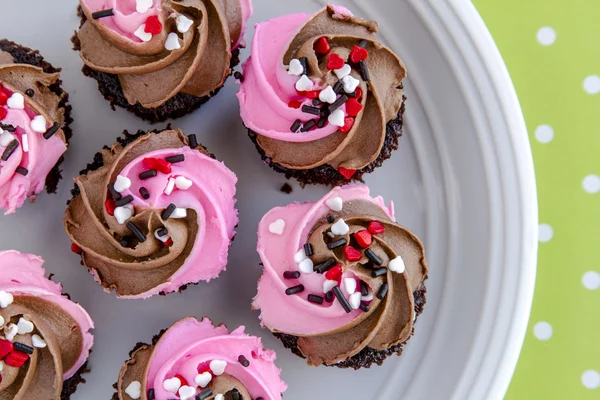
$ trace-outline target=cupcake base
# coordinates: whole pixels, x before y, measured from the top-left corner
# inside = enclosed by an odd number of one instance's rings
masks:
[[[5,39],[0,40],[0,50],[12,55],[16,63],[32,65],[40,68],[46,73],[53,74],[62,70],[59,68],[55,68],[40,55],[38,50],[34,50]],[[63,100],[59,103],[59,107],[63,107],[65,111],[64,115],[65,119],[63,130],[68,145],[72,132],[70,125],[73,121],[71,114],[72,108],[68,103],[68,95],[62,88],[62,81],[58,80],[56,83],[50,86],[50,90],[59,96],[64,96]],[[51,193],[55,193],[59,182],[62,177],[61,174],[60,165],[64,160],[64,156],[61,156],[54,167],[46,177],[45,186],[46,192]]]
[[[332,365],[322,364],[329,367],[336,367],[344,369],[351,368],[355,370],[362,368],[369,368],[374,364],[381,365],[386,358],[395,354],[401,355],[403,347],[414,333],[414,326],[410,336],[406,341],[390,347],[385,350],[377,350],[367,347],[349,359]],[[273,333],[273,335],[279,339],[286,348],[291,350],[294,354],[302,358],[305,358],[297,346],[298,337],[292,335],[280,333]],[[424,282],[418,291],[414,292],[416,320],[423,310],[426,300],[426,288]]]
[[[72,377],[63,382],[63,386],[61,394],[61,400],[69,400],[72,394],[76,392],[78,384],[87,382],[81,375],[90,371],[87,368],[87,361]]]
[[[393,151],[398,149],[398,140],[402,135],[406,96],[404,96],[402,105],[395,119],[388,122],[386,128],[386,137],[381,151],[378,158],[366,167],[356,172],[350,180],[341,175],[336,169],[331,166],[326,164],[309,170],[295,170],[287,168],[271,160],[265,153],[258,143],[257,138],[258,134],[248,128],[248,135],[253,142],[263,161],[267,165],[277,172],[284,174],[287,179],[294,178],[299,181],[302,186],[310,184],[321,184],[335,186],[341,186],[353,181],[363,182],[363,175],[370,173],[383,164],[385,160],[389,159]]]

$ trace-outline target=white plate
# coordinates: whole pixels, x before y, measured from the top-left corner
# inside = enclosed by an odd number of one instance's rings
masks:
[[[260,271],[255,247],[257,222],[269,208],[296,200],[315,200],[327,191],[321,187],[300,190],[296,184],[292,196],[278,192],[285,179],[263,165],[239,120],[235,83],[230,80],[223,91],[199,111],[173,124],[189,133],[198,133],[202,142],[239,175],[238,197],[241,220],[237,237],[231,250],[229,268],[217,281],[188,288],[184,293],[138,301],[117,300],[114,295],[103,293],[72,253],[61,223],[66,201],[70,198],[71,180],[103,145],[112,143],[122,129],[136,130],[150,127],[123,110],[111,111],[96,89],[96,83],[80,74],[81,62],[68,40],[79,24],[75,13],[76,1],[3,1],[0,35],[40,50],[51,63],[64,68],[62,77],[73,107],[75,137],[69,150],[58,195],[41,195],[36,205],[27,205],[12,216],[0,218],[0,247],[41,254],[47,261],[46,267],[91,314],[96,323],[96,344],[90,360],[91,371],[72,399],[109,399],[119,370],[130,349],[185,315],[207,316],[232,328],[244,323],[250,333],[263,336],[266,347],[277,349],[278,363],[289,386],[286,400],[355,398],[368,399],[490,399],[503,397],[515,366],[525,332],[534,286],[537,237],[537,207],[531,154],[519,105],[507,72],[492,39],[471,3],[464,0],[369,0],[343,1],[358,15],[380,21],[382,38],[406,61],[409,77],[405,84],[407,96],[407,128],[399,151],[367,180],[373,191],[396,203],[398,220],[418,233],[426,244],[431,270],[425,311],[403,356],[389,359],[384,366],[356,372],[331,368],[310,368],[282,347],[268,332],[260,329],[256,313],[249,309]],[[254,22],[293,12],[317,10],[323,3],[304,0],[288,1],[256,0]]]

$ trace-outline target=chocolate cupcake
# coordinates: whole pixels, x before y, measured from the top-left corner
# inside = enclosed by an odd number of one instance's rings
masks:
[[[248,20],[252,13],[251,0],[220,1],[216,0],[192,0],[183,2],[174,0],[80,0],[81,27],[72,40],[85,64],[82,73],[98,81],[99,90],[112,106],[120,106],[142,118],[151,122],[180,117],[198,108],[216,94],[239,61],[239,48],[245,45],[243,37]]]
[[[277,18],[257,25],[250,58],[244,65],[244,75],[238,94],[243,122],[265,163],[275,170],[306,184],[323,184],[338,185],[357,180],[381,165],[397,147],[403,124],[404,100],[402,81],[406,75],[404,65],[394,53],[380,42],[377,23],[357,18],[346,8],[329,5],[314,15],[296,14]]]
[[[140,343],[131,351],[129,360],[124,363],[115,386],[117,393],[113,396],[113,400],[168,400],[176,397],[181,400],[199,399],[204,400],[280,400],[287,386],[280,378],[280,371],[274,363],[276,357],[274,351],[264,349],[260,338],[246,335],[242,326],[230,333],[225,325],[213,326],[211,321],[205,317],[200,321],[188,316],[154,337],[151,344]]]
[[[261,322],[296,354],[307,359],[309,366],[325,365],[356,369],[382,363],[385,358],[393,354],[400,354],[403,346],[413,333],[413,325],[425,302],[425,281],[428,272],[423,246],[416,236],[395,222],[392,204],[386,206],[382,197],[370,197],[368,186],[360,185],[348,185],[335,189],[315,203],[295,204],[273,209],[264,216],[258,230],[258,252],[264,265],[264,271],[259,283],[253,306],[261,311]]]
[[[126,134],[110,147],[106,147],[94,157],[94,162],[75,179],[75,188],[64,217],[65,228],[73,243],[73,251],[81,254],[82,262],[106,291],[115,291],[117,296],[123,298],[143,298],[185,289],[186,284],[215,279],[226,266],[229,248],[238,220],[235,196],[237,179],[234,173],[197,143],[195,135],[186,136],[180,131],[166,130],[132,135]]]
[[[38,194],[45,190],[49,193],[54,193],[61,176],[59,168],[72,133],[68,125],[72,122],[71,115],[71,106],[67,103],[69,95],[62,89],[59,77],[60,70],[45,61],[39,52],[19,45],[5,39],[0,39],[0,208],[7,214],[13,214],[28,199],[33,202]]]
[[[66,295],[61,293],[62,287],[44,276],[43,261],[40,257],[15,251],[2,251],[0,257],[0,399],[57,399],[66,400],[75,392],[78,384],[86,381],[81,376],[86,370],[86,364],[93,342],[93,337],[90,332],[93,327],[93,322],[85,310]]]

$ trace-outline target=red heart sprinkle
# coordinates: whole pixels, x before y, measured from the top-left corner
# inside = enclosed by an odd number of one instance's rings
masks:
[[[363,231],[356,232],[354,235],[355,240],[356,240],[360,247],[364,248],[368,248],[371,245],[372,241],[372,237],[371,233],[367,230],[361,230]]]
[[[349,117],[345,117],[344,122],[344,126],[339,128],[339,131],[343,133],[347,133],[351,130],[353,126],[355,121],[354,117],[347,116]]]
[[[369,54],[367,50],[358,46],[354,46],[352,51],[350,55],[350,59],[354,64],[358,63],[367,59]]]
[[[305,91],[300,91],[296,89],[296,91],[299,96],[306,97],[307,92]]]
[[[8,340],[0,339],[0,360],[4,359],[9,353],[13,351],[14,348],[12,343]]]
[[[0,120],[3,120],[7,115],[7,111],[4,107],[0,107]]]
[[[181,384],[181,386],[187,386],[188,384],[187,380],[182,376],[179,374],[178,374],[174,376],[174,377],[180,380]]]
[[[163,159],[157,159],[155,169],[156,169],[160,172],[166,174],[170,174],[172,170],[171,165],[171,163]]]
[[[330,70],[341,69],[345,64],[344,60],[338,55],[338,54],[334,53],[328,56],[328,60],[327,67]]]
[[[326,272],[325,275],[326,279],[331,280],[340,281],[342,276],[342,268],[340,265],[336,265]]]
[[[299,109],[301,107],[302,103],[301,101],[295,100],[291,100],[288,104],[289,107],[292,108]]]
[[[155,34],[159,34],[162,30],[162,25],[159,20],[160,19],[156,16],[152,16],[148,17],[145,23],[145,27],[144,31],[147,33]]]
[[[322,37],[316,41],[314,47],[315,52],[318,54],[327,54],[330,52],[331,48],[329,42],[326,37]]]
[[[6,105],[7,101],[9,97],[7,93],[3,91],[0,91],[0,105]]]
[[[168,240],[164,242],[164,245],[168,247],[172,246],[173,245],[173,241],[172,238],[169,238]]]
[[[310,91],[305,93],[305,96],[310,99],[315,99],[319,98],[320,91]]]
[[[361,88],[357,87],[356,90],[356,99],[360,101],[362,98],[363,97],[363,93]]]
[[[371,221],[368,226],[368,231],[375,235],[379,234],[383,234],[385,231],[385,229],[384,225],[377,221]]]
[[[105,201],[105,207],[106,211],[110,216],[114,216],[114,212],[116,207],[116,203],[115,200],[109,199]]]
[[[350,261],[359,261],[361,258],[361,253],[353,247],[351,246],[346,246],[344,249],[344,253],[347,260]]]
[[[338,170],[338,172],[348,180],[350,180],[354,175],[357,171],[352,169],[348,169],[343,167],[339,167]]]
[[[83,251],[77,244],[73,243],[72,242],[71,250],[72,252],[77,254],[81,254]]]
[[[346,111],[349,116],[355,117],[362,111],[363,107],[356,98],[351,98],[345,103],[346,107]]]
[[[14,350],[4,359],[4,361],[7,365],[18,368],[19,367],[23,366],[28,359],[29,359],[29,355],[25,353],[20,351]]]
[[[156,169],[157,161],[157,159],[153,158],[144,158],[143,160],[143,164],[145,168],[150,169]]]

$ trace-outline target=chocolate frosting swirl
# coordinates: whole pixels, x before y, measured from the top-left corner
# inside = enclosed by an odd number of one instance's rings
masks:
[[[156,34],[147,42],[136,42],[106,26],[101,19],[94,19],[86,0],[80,0],[80,4],[87,19],[77,33],[81,46],[80,55],[86,65],[94,70],[118,75],[125,97],[132,106],[138,102],[147,108],[155,108],[163,104],[178,93],[183,93],[201,97],[209,95],[223,84],[230,72],[231,50],[238,42],[242,33],[243,22],[242,10],[239,1],[219,0],[160,0],[158,18],[163,28],[160,33]],[[184,16],[194,22],[186,32],[178,32],[176,21],[179,16]],[[177,33],[180,48],[173,50],[167,50],[165,44],[169,33]]]

